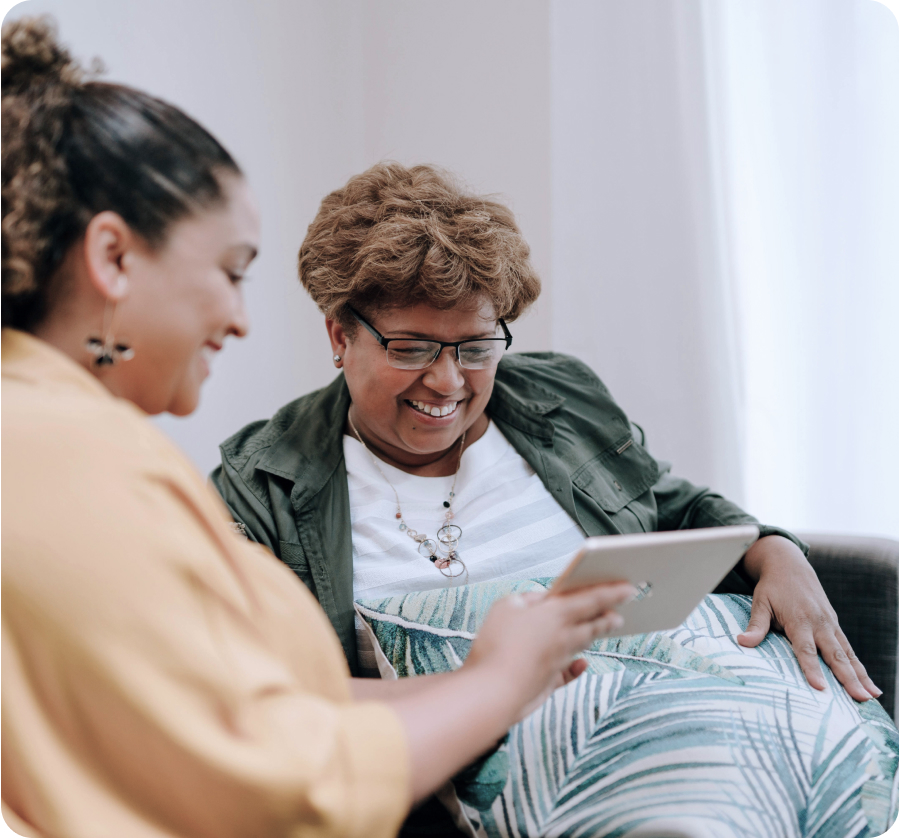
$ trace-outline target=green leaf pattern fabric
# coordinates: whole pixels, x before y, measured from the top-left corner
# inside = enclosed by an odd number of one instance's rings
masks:
[[[586,654],[589,670],[512,729],[499,748],[456,777],[443,798],[463,830],[481,838],[580,836],[681,836],[685,838],[846,838],[881,835],[897,818],[899,731],[876,701],[859,704],[851,699],[825,666],[828,689],[821,693],[808,686],[786,637],[773,633],[756,649],[742,649],[735,640],[749,622],[750,597],[710,594],[681,627],[671,631],[600,640]],[[478,627],[495,599],[512,593],[545,589],[551,579],[510,582],[504,580],[357,603],[357,610],[370,627],[390,669],[400,678],[451,670],[463,663]]]

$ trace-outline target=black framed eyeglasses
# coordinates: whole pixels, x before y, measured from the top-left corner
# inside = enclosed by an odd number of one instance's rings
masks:
[[[513,338],[503,319],[499,318],[498,322],[503,332],[503,337],[478,339],[453,342],[408,338],[385,338],[352,307],[348,307],[351,314],[377,341],[386,351],[389,365],[395,368],[407,370],[417,370],[426,368],[435,362],[445,347],[453,347],[456,358],[461,368],[475,370],[488,369],[497,365],[503,354],[511,345]]]

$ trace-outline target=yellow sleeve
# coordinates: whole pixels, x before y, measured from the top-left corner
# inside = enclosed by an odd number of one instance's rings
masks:
[[[105,444],[70,471],[84,476],[80,486],[36,484],[21,470],[16,474],[18,499],[7,504],[9,473],[4,473],[3,592],[3,796],[6,806],[40,833],[101,836],[247,836],[356,836],[366,838],[394,836],[409,807],[408,757],[402,724],[386,705],[350,701],[345,663],[336,638],[314,599],[278,561],[230,533],[199,478],[183,474],[178,460],[158,451],[152,468],[107,468]]]

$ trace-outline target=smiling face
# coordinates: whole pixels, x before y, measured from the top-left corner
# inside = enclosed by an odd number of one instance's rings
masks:
[[[124,259],[128,282],[128,294],[119,305],[117,332],[135,351],[133,359],[118,365],[110,374],[115,376],[114,390],[151,414],[167,411],[177,415],[190,414],[198,404],[201,385],[210,372],[210,361],[229,335],[244,337],[248,328],[240,281],[258,249],[259,219],[254,200],[243,178],[227,175],[223,182],[225,199],[222,204],[175,223],[161,248],[134,247]]]
[[[433,365],[421,370],[402,370],[389,366],[386,352],[372,335],[360,326],[351,340],[337,322],[328,320],[327,324],[335,354],[340,355],[352,401],[350,417],[368,445],[388,462],[415,473],[452,473],[456,467],[454,445],[467,430],[466,444],[475,441],[487,429],[488,419],[484,411],[492,393],[496,369],[468,370],[460,367],[451,348],[445,348]],[[483,300],[471,307],[441,310],[427,304],[378,311],[369,321],[385,338],[414,337],[450,342],[498,336],[496,312],[489,301]]]

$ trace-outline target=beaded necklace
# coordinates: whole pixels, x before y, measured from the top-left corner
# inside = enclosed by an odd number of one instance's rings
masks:
[[[428,558],[443,575],[449,578],[455,578],[468,571],[459,554],[457,549],[463,533],[459,526],[451,523],[454,517],[452,506],[467,431],[463,433],[460,439],[458,462],[448,499],[443,502],[444,511],[444,523],[437,532],[436,540],[414,530],[407,525],[403,518],[399,497],[395,488],[379,465],[378,460],[365,443],[348,414],[348,422],[355,436],[369,455],[376,469],[394,493],[396,504],[395,518],[399,521],[398,528],[418,544],[418,552],[424,557]]]

